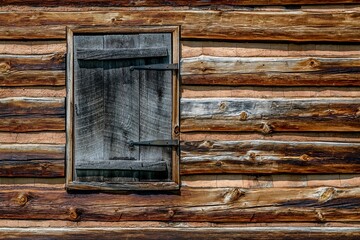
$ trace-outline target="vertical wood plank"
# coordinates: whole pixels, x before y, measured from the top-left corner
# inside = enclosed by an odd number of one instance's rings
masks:
[[[140,141],[163,139],[171,139],[172,137],[171,125],[172,117],[172,71],[141,71],[140,96]],[[148,178],[154,179],[155,178],[171,178],[171,159],[172,147],[160,147],[142,146],[140,149],[140,161],[166,161],[168,168],[168,177],[165,173],[154,176],[155,173],[145,173],[141,176],[145,179]],[[169,55],[165,58],[155,59],[145,59],[145,64],[170,63],[171,51],[171,33],[165,33],[163,34],[140,34],[140,47],[167,47]]]
[[[103,63],[96,61],[86,61],[76,60],[76,50],[75,52],[74,73],[75,77],[74,82],[74,95],[75,107],[74,111],[75,147],[75,163],[80,163],[83,161],[92,161],[100,159],[103,159],[104,139],[103,141],[104,123],[104,94],[103,71]],[[94,35],[92,36],[74,36],[74,49],[87,47],[86,48],[103,49],[103,36]]]
[[[139,141],[139,78],[138,71],[130,71],[130,66],[137,65],[138,59],[124,59],[120,60],[104,61],[104,79],[105,87],[104,91],[105,107],[105,117],[104,148],[104,159],[118,161],[130,161],[139,159],[139,147],[129,147],[129,141]],[[135,48],[139,47],[139,34],[125,34],[121,35],[104,35],[104,49],[127,48]],[[117,181],[138,181],[139,172],[111,171],[111,177],[117,177]]]

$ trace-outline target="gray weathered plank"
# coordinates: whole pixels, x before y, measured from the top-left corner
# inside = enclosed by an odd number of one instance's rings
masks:
[[[105,116],[104,149],[104,160],[123,161],[138,160],[139,156],[139,149],[136,147],[132,148],[129,144],[130,141],[138,141],[139,137],[139,86],[138,77],[135,72],[131,73],[130,66],[137,65],[138,59],[123,59],[104,62],[104,82],[105,86],[104,101],[105,107],[104,112]],[[136,34],[126,34],[122,35],[104,35],[104,49],[127,48],[137,48],[139,45],[139,36]],[[139,172],[126,173],[119,171],[111,174],[116,177],[122,177],[122,181],[139,181]]]
[[[181,100],[181,129],[183,132],[200,131],[257,131],[266,134],[273,132],[292,132],[307,131],[312,132],[316,131],[337,132],[360,132],[360,123],[359,119],[360,115],[360,100],[356,98],[322,98],[300,99],[282,99],[216,98],[218,99],[211,98],[193,99],[190,98]]]
[[[140,58],[167,57],[168,53],[166,48],[127,48],[121,49],[113,48],[115,49],[108,48],[110,49],[77,49],[77,58],[83,60],[108,60],[123,59]]]
[[[77,56],[75,51],[74,70],[74,135],[75,139],[74,144],[74,150],[75,166],[83,161],[90,161],[93,159],[102,159],[103,157],[104,142],[103,138],[104,126],[104,105],[103,101],[104,95],[103,70],[101,62],[93,61],[80,61],[76,59]],[[82,36],[74,36],[74,49],[86,47],[89,48],[98,48],[103,46],[103,36]]]
[[[155,161],[143,161],[123,160],[119,161],[115,160],[105,160],[99,159],[98,161],[94,161],[84,162],[84,161],[77,165],[76,168],[78,170],[91,170],[89,169],[98,170],[121,170],[142,171],[166,171],[166,164],[165,162]]]
[[[142,70],[138,70],[140,74],[140,141],[155,140],[167,140],[172,138],[172,72],[170,71]],[[142,175],[143,178],[164,178],[171,179],[171,159],[172,147],[162,147],[140,146],[140,161],[163,161],[168,167],[167,175],[152,176],[152,174]],[[165,47],[169,55],[161,59],[153,59],[145,60],[144,64],[171,63],[171,33],[165,33],[163,34],[140,34],[140,44],[141,48],[152,47]]]

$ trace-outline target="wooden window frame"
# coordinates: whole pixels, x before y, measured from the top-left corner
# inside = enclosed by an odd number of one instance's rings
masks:
[[[119,183],[85,182],[78,182],[74,181],[74,133],[73,129],[74,125],[74,51],[73,45],[74,35],[79,34],[120,34],[143,33],[172,33],[172,63],[180,65],[180,26],[119,26],[109,27],[93,26],[91,27],[67,27],[67,70],[66,72],[67,78],[66,119],[66,190],[79,190],[122,191],[145,190],[178,190],[180,187],[179,164],[179,158],[180,152],[179,147],[173,147],[172,154],[172,176],[171,181],[143,182],[123,182]],[[179,70],[177,71],[172,71],[172,82],[173,86],[172,91],[173,95],[172,110],[172,139],[179,139],[179,86]]]

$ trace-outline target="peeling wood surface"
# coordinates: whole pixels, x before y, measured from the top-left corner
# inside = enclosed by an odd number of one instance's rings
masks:
[[[57,238],[66,239],[107,239],[111,240],[120,236],[125,239],[133,240],[142,239],[152,239],[156,240],[161,239],[180,239],[202,239],[206,240],[210,239],[237,239],[241,240],[252,239],[284,239],[304,240],[311,239],[315,240],[326,239],[340,239],[357,240],[360,236],[360,227],[206,227],[202,228],[186,227],[162,227],[154,228],[148,227],[140,228],[136,227],[130,228],[111,228],[107,227],[85,228],[68,228],[63,228],[0,228],[0,239],[28,239],[30,240],[35,238],[40,240],[49,238],[53,239]]]
[[[199,56],[201,57],[187,58],[182,60],[182,84],[219,85],[230,85],[237,86],[241,85],[278,86],[287,86],[291,85],[300,86],[360,86],[360,81],[358,75],[360,68],[360,58],[323,58],[315,57],[293,58],[286,57],[284,58],[277,58],[271,57],[265,58],[253,57],[249,58],[231,57],[221,57]]]
[[[216,99],[206,98],[200,99],[182,99],[181,104],[181,132],[204,131],[240,131],[261,132],[265,134],[269,134],[273,132],[323,131],[328,132],[360,132],[359,111],[360,100],[356,99],[337,98],[321,99],[262,99],[218,98]]]
[[[360,172],[359,158],[360,144],[356,143],[316,142],[306,142],[272,141],[257,140],[251,141],[208,141],[186,142],[182,143],[181,148],[181,174],[203,174],[226,173],[246,173],[253,174],[276,173],[349,173]]]
[[[67,193],[63,190],[53,189],[8,186],[3,186],[0,191],[0,212],[1,219],[42,219],[69,220],[78,221],[82,220],[99,221],[146,221],[150,220],[163,221],[199,221],[222,222],[328,222],[359,222],[358,208],[360,192],[360,188],[334,188],[330,187],[314,188],[295,188],[261,189],[220,188],[216,189],[196,189],[182,188],[181,194],[125,195],[106,194],[102,193],[94,194],[83,194]]]
[[[63,145],[28,144],[0,144],[0,176],[13,177],[64,177],[65,153],[65,149]]]
[[[5,12],[0,13],[1,30],[0,39],[65,39],[65,26],[78,25],[106,25],[110,26],[123,25],[182,25],[182,38],[193,39],[221,39],[230,40],[293,41],[300,42],[307,41],[360,42],[359,25],[359,15],[357,10],[332,9],[328,11],[315,11],[281,11],[277,10],[271,11],[229,11],[189,10],[145,11],[128,11],[84,12]]]

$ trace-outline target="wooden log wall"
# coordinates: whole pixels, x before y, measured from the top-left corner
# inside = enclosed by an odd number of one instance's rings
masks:
[[[50,0],[3,0],[0,4],[0,230],[0,238],[14,239],[62,237],[73,238],[76,234],[97,238],[101,232],[88,229],[59,228],[37,233],[38,227],[26,230],[7,228],[6,221],[10,221],[10,227],[22,226],[19,220],[28,220],[25,226],[37,226],[40,220],[53,227],[62,222],[133,222],[122,226],[138,227],[147,222],[177,223],[195,227],[193,231],[168,225],[145,230],[147,239],[157,238],[155,231],[165,239],[180,235],[199,239],[212,231],[205,239],[216,239],[220,236],[254,237],[260,240],[269,234],[278,239],[302,239],[307,238],[322,239],[327,237],[357,239],[359,234],[360,172],[360,0],[308,0],[184,1],[66,0],[61,2]],[[181,150],[180,171],[182,186],[180,192],[119,194],[66,192],[63,185],[65,173],[65,104],[66,26],[122,27],[120,25],[181,25]],[[343,224],[328,228],[276,228],[272,231],[262,225],[258,228],[241,228],[241,224],[303,224]],[[134,240],[140,236],[136,229],[126,231],[121,228],[108,230],[115,236],[121,233]]]

